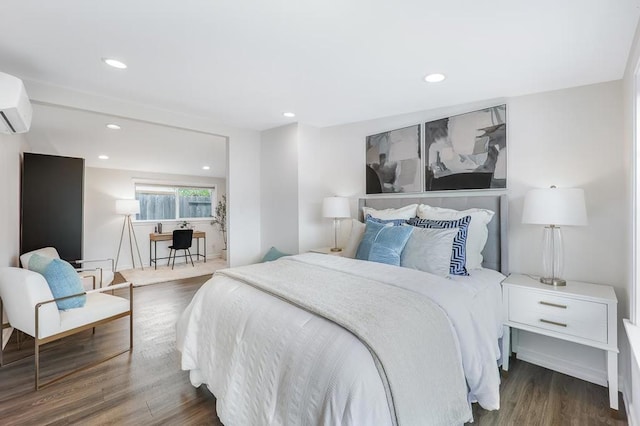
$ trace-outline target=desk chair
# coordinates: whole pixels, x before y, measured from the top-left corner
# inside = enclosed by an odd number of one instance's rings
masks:
[[[187,254],[191,260],[192,266],[194,266],[193,260],[190,251],[190,247],[192,246],[193,234],[193,229],[184,229],[182,230],[173,230],[173,239],[172,244],[173,245],[169,246],[170,251],[169,258],[167,265],[168,266],[171,261],[171,255],[173,252],[173,256],[172,271],[174,267],[176,255],[178,250],[184,250],[185,263],[187,262],[186,258]]]

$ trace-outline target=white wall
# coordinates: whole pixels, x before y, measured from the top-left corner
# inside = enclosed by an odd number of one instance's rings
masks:
[[[95,259],[116,258],[124,217],[115,214],[115,199],[131,199],[135,197],[134,179],[142,179],[167,183],[195,185],[216,185],[218,199],[226,193],[226,183],[224,179],[209,178],[196,176],[177,175],[86,167],[85,172],[84,231],[84,259]],[[217,226],[210,224],[211,219],[192,221],[196,230],[207,232],[207,258],[219,257],[223,246],[222,236]],[[154,229],[156,223],[134,222],[134,228],[144,266],[149,265],[149,235]],[[126,229],[117,269],[119,270],[132,268],[131,256]],[[175,229],[180,221],[162,221],[164,233]],[[158,243],[158,257],[168,257],[167,243]],[[204,254],[204,240],[200,244],[200,253]],[[134,247],[136,266],[139,261]]]
[[[18,266],[20,230],[19,222],[20,212],[20,189],[22,153],[26,148],[26,140],[23,135],[10,135],[0,134],[0,199],[2,203],[0,210],[0,266]]]
[[[620,302],[620,316],[625,315],[627,302],[626,266],[627,236],[630,230],[625,209],[628,203],[624,170],[625,154],[622,131],[622,82],[613,82],[506,99],[500,99],[320,129],[302,126],[299,135],[299,201],[300,207],[299,242],[300,250],[330,245],[332,237],[331,222],[320,218],[320,207],[323,196],[340,195],[352,197],[352,216],[356,217],[356,199],[365,192],[365,136],[507,102],[508,106],[508,195],[510,211],[509,236],[510,271],[538,274],[542,272],[540,256],[542,229],[520,223],[523,196],[529,188],[551,185],[585,188],[590,226],[564,229],[566,255],[565,278],[614,285]],[[520,350],[532,356],[542,351],[552,360],[570,367],[572,373],[599,382],[606,378],[603,352],[522,333]]]
[[[251,263],[260,259],[261,255],[260,238],[260,200],[260,134],[256,131],[227,126],[205,117],[198,117],[127,102],[115,99],[102,97],[53,86],[34,81],[24,80],[31,99],[46,103],[50,103],[157,123],[201,131],[228,137],[227,156],[228,173],[227,178],[228,219],[228,261],[231,266],[236,266]]]
[[[292,124],[264,131],[261,135],[261,176],[260,180],[261,208],[261,252],[265,254],[272,245],[284,253],[298,253],[299,248],[298,227],[298,124]]]

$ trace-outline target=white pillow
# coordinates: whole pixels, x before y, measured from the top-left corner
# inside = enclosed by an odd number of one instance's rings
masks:
[[[453,240],[459,231],[458,227],[447,229],[434,229],[414,227],[412,234],[404,248],[401,255],[400,266],[415,269],[445,277],[449,276]]]
[[[342,253],[343,257],[355,258],[356,253],[365,231],[366,225],[363,223],[355,219],[351,219],[351,230],[347,244]]]
[[[407,220],[412,218],[416,216],[417,204],[412,204],[407,206],[395,209],[391,208],[382,210],[378,210],[371,208],[367,207],[363,207],[363,213],[365,220],[368,214],[369,215],[374,218],[384,220],[402,219]]]
[[[466,262],[465,266],[468,270],[481,268],[483,259],[482,252],[489,236],[487,226],[495,214],[492,210],[474,208],[461,211],[420,204],[417,209],[417,216],[422,219],[443,220],[456,220],[467,216],[471,216],[471,221],[469,225],[466,246]]]

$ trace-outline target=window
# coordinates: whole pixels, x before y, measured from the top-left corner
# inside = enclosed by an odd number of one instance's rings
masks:
[[[140,201],[140,213],[136,217],[137,220],[172,220],[185,219],[208,218],[212,216],[212,205],[216,200],[216,187],[195,187],[164,185],[146,184],[136,184],[135,189],[136,199]]]

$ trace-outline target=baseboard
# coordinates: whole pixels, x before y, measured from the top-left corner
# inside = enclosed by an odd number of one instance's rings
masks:
[[[606,371],[591,368],[569,362],[565,359],[552,356],[519,346],[516,358],[524,361],[577,378],[606,387],[608,384]]]

